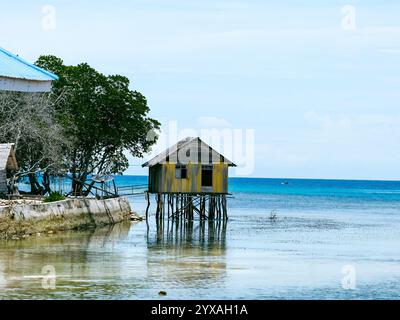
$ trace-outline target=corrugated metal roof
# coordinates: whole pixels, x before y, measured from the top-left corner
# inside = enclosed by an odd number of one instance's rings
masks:
[[[142,167],[151,167],[158,164],[163,163],[172,162],[183,163],[181,158],[185,158],[182,160],[188,161],[195,163],[200,162],[207,163],[207,161],[211,160],[211,163],[225,163],[231,166],[236,166],[235,164],[216,151],[203,141],[199,138],[188,137],[188,138],[181,140],[166,150],[149,161],[143,164]]]
[[[34,65],[29,63],[16,55],[13,54],[4,49],[0,48],[0,77],[3,77],[17,79],[23,79],[37,81],[51,81],[58,80],[58,76]]]
[[[18,169],[18,167],[13,148],[13,144],[0,144],[0,170],[11,169]]]

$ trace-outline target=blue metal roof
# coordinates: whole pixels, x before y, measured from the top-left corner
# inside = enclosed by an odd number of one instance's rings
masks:
[[[58,76],[54,74],[36,66],[27,62],[16,55],[13,54],[4,49],[0,48],[0,77],[4,77],[18,79],[22,79],[38,81],[51,81],[58,80]]]

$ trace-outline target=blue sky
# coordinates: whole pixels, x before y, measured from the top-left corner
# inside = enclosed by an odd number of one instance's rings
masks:
[[[54,54],[61,57],[69,64],[87,62],[104,73],[122,73],[131,79],[132,87],[142,92],[148,99],[152,115],[163,123],[163,132],[167,132],[169,121],[176,122],[179,130],[205,128],[254,130],[255,139],[254,156],[254,169],[248,175],[256,177],[337,178],[362,179],[400,179],[400,3],[396,1],[231,1],[215,0],[191,1],[187,0],[95,1],[62,1],[58,0],[36,1],[25,0],[4,3],[0,12],[1,46],[33,62],[41,54]],[[341,24],[345,15],[341,10],[346,4],[355,7],[355,30],[345,30]],[[42,26],[47,11],[41,12],[46,4],[55,7],[55,29],[47,30]],[[144,160],[132,159],[129,174],[146,174],[138,165]]]

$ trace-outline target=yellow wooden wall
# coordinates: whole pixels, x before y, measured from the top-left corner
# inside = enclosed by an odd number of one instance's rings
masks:
[[[213,167],[213,192],[218,193],[222,193],[227,192],[227,188],[228,170],[228,165],[222,163],[220,164],[214,164]]]
[[[213,188],[201,188],[201,164],[195,164],[189,163],[187,166],[187,179],[175,179],[176,173],[175,174],[176,165],[172,163],[161,164],[158,169],[152,171],[152,175],[157,175],[157,179],[150,179],[153,181],[158,181],[149,189],[153,192],[185,193],[199,193],[203,192],[224,193],[228,193],[228,165],[223,163],[217,164],[213,164]]]

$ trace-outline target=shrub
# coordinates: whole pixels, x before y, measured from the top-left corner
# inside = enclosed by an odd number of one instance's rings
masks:
[[[52,202],[64,200],[65,198],[61,193],[57,192],[51,192],[49,196],[47,196],[44,200],[44,202]]]

